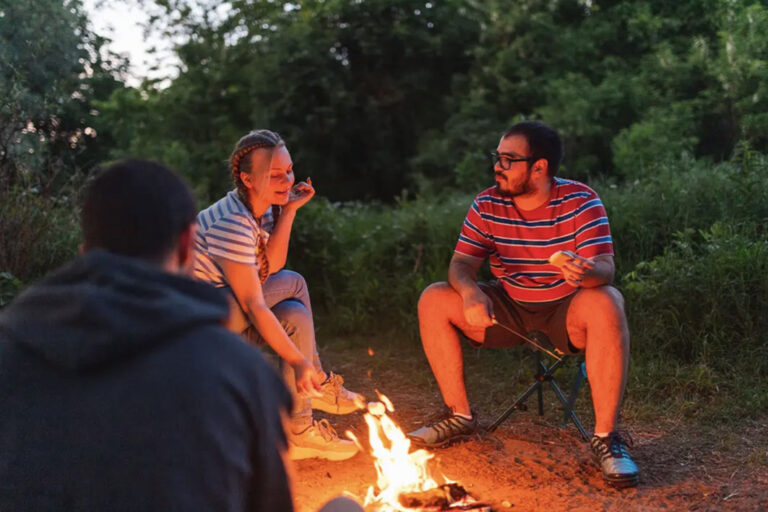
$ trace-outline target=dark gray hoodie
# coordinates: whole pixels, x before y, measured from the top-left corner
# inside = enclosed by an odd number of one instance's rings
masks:
[[[280,416],[290,409],[290,398],[281,380],[259,353],[220,325],[227,312],[227,300],[212,287],[132,259],[95,251],[82,256],[28,289],[0,314],[0,511],[291,511],[292,503],[282,456],[286,444]]]

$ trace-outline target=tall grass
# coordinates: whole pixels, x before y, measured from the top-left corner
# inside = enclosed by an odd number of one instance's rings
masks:
[[[659,256],[648,262],[640,262],[634,271],[626,275],[622,283],[627,302],[633,341],[632,351],[634,363],[631,388],[641,403],[652,403],[677,410],[680,415],[710,415],[714,409],[719,416],[744,416],[768,409],[768,315],[763,314],[768,306],[768,241],[745,236],[727,224],[717,223],[709,230],[700,232],[689,230],[682,234]]]

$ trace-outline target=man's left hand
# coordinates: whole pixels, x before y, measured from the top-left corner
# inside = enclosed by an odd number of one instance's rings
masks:
[[[561,267],[562,271],[567,283],[574,287],[580,287],[581,283],[588,271],[594,268],[595,264],[594,260],[581,257],[577,255],[576,257],[569,260]]]
[[[290,209],[297,210],[307,203],[315,194],[315,189],[313,188],[311,178],[308,178],[306,182],[303,181],[295,185],[290,192],[289,201],[284,207]]]
[[[557,258],[551,258],[552,263],[560,268],[567,283],[572,286],[577,288],[581,286],[581,283],[588,271],[595,267],[596,262],[592,259],[582,257],[570,251],[561,251],[562,254],[567,254],[570,258],[563,258],[562,255]]]

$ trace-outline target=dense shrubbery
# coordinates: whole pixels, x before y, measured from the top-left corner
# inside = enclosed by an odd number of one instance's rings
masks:
[[[768,221],[768,159],[744,149],[733,161],[717,164],[695,160],[686,156],[673,161],[661,163],[645,170],[637,179],[619,186],[605,182],[598,182],[592,185],[600,194],[608,212],[615,243],[617,266],[620,272],[628,272],[638,263],[661,254],[678,233],[689,229],[708,230],[716,221],[723,221],[748,234],[757,235],[754,229]]]
[[[403,200],[395,207],[364,203],[334,204],[322,199],[314,200],[299,213],[292,237],[290,263],[308,278],[314,302],[327,312],[324,324],[339,332],[401,329],[413,333],[416,328],[414,320],[416,301],[421,290],[432,281],[445,279],[448,263],[455,243],[457,227],[467,210],[471,196],[432,200]]]
[[[618,273],[617,284],[626,296],[633,341],[632,395],[639,403],[674,403],[683,413],[710,412],[707,401],[717,402],[719,411],[745,413],[749,407],[766,407],[764,383],[768,374],[768,316],[763,314],[768,304],[768,241],[764,240],[768,222],[768,160],[759,155],[745,154],[737,162],[717,164],[684,159],[656,167],[642,178],[625,185],[594,184],[608,208],[617,252]],[[333,204],[320,199],[309,204],[297,219],[291,247],[291,265],[307,277],[323,331],[340,334],[363,333],[392,335],[396,339],[415,341],[417,329],[416,304],[421,290],[432,281],[444,279],[460,225],[472,198],[471,194],[399,202],[395,207],[360,204]]]
[[[633,371],[633,393],[641,397],[682,404],[681,414],[707,413],[706,402],[715,402],[723,413],[744,415],[768,408],[768,394],[765,386],[768,375],[768,317],[764,314],[768,305],[768,243],[763,236],[753,237],[746,236],[727,224],[716,223],[711,229],[699,232],[691,230],[680,234],[664,253],[649,262],[642,262],[624,279],[623,288],[627,300],[633,339],[633,355],[636,366]]]

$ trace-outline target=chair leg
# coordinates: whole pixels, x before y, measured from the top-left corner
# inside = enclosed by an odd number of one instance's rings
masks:
[[[575,413],[562,392],[559,386],[553,381],[549,381],[557,397],[563,405],[565,411],[566,419],[563,426],[570,420],[572,421],[579,431],[584,441],[589,441],[589,437],[579,418]]]
[[[557,361],[548,368],[543,362],[537,352],[537,368],[536,379],[522,395],[494,421],[488,429],[489,432],[495,431],[498,426],[506,420],[512,413],[515,409],[519,408],[534,391],[538,391],[540,399],[540,414],[543,414],[543,398],[541,398],[542,388],[543,382],[548,381],[552,382],[552,374],[556,371],[565,363],[564,359]]]
[[[543,382],[549,373],[549,369],[545,367],[542,362],[541,353],[542,352],[536,351],[536,372],[535,377],[538,382]],[[539,386],[537,391],[538,399],[538,406],[539,416],[543,416],[544,412],[543,399],[543,391],[542,386]]]
[[[522,405],[533,392],[537,392],[538,398],[539,414],[543,416],[543,393],[542,384],[548,381],[551,385],[554,392],[564,409],[563,428],[570,421],[574,423],[584,441],[589,443],[589,435],[573,409],[574,405],[583,382],[587,380],[584,361],[579,363],[576,375],[572,384],[569,396],[567,399],[562,391],[553,378],[553,374],[564,364],[565,359],[559,360],[547,367],[542,360],[541,355],[537,351],[535,382],[529,386],[525,392],[488,427],[488,432],[493,432],[517,409]]]
[[[541,388],[542,382],[540,381],[536,381],[507,409],[498,417],[488,429],[489,433],[495,431],[501,423],[503,423],[512,413],[516,409],[536,390]]]

